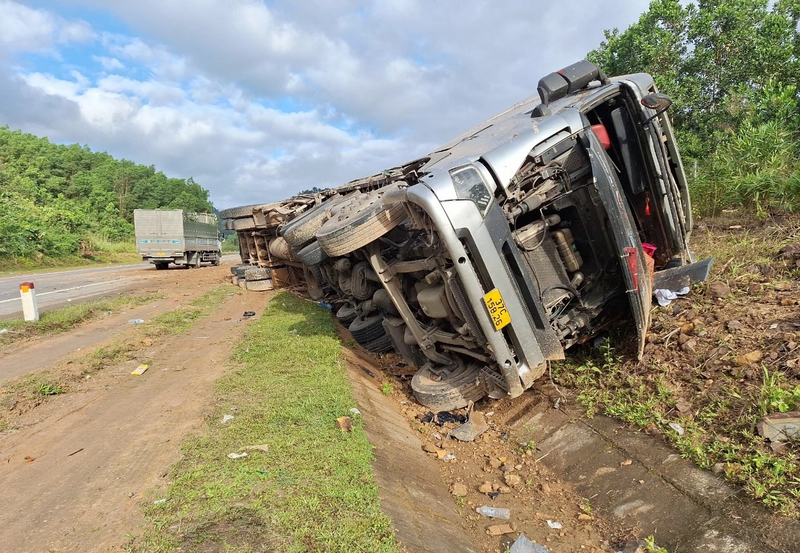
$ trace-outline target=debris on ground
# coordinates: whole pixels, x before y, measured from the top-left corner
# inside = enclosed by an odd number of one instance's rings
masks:
[[[425,424],[433,422],[439,426],[442,426],[449,423],[457,423],[462,424],[468,419],[463,415],[450,413],[445,411],[436,413],[435,414],[431,411],[429,411],[422,416],[418,416],[418,420],[422,423]]]
[[[479,436],[488,430],[489,426],[483,413],[478,411],[472,411],[469,416],[469,420],[460,426],[450,431],[447,435],[453,437],[461,441],[470,442],[474,441]]]
[[[486,528],[486,533],[492,536],[499,536],[507,534],[513,533],[515,530],[513,526],[509,524],[502,524],[498,525],[492,525]]]
[[[221,422],[221,424],[226,424],[230,421],[234,419],[234,416],[229,414],[225,414],[222,419]]]
[[[528,539],[525,534],[521,534],[510,548],[507,553],[552,553],[550,550],[543,546],[535,543]]]
[[[475,508],[476,512],[486,517],[495,518],[506,520],[510,519],[511,514],[509,509],[505,508],[488,506],[482,506]]]
[[[244,318],[252,317],[256,315],[257,314],[253,311],[245,311],[242,316]]]
[[[460,483],[456,483],[451,486],[451,492],[453,496],[459,497],[463,497],[467,495],[468,489],[466,485]]]
[[[152,503],[155,505],[162,504],[166,502],[167,500],[166,498],[163,498],[156,500]]]
[[[548,519],[549,520],[546,520],[548,527],[552,529],[562,529],[563,525],[557,521],[553,521]]]
[[[345,432],[350,432],[352,429],[352,418],[345,416],[336,418],[336,424],[339,429]]]
[[[142,319],[131,319],[127,322],[130,324],[139,325],[137,324],[142,324],[146,321]]]
[[[757,425],[758,434],[771,442],[782,442],[791,441],[800,438],[800,411],[791,411],[793,412],[778,413],[769,415],[760,420]]]
[[[361,412],[356,408],[352,408],[348,411],[352,414],[355,415],[361,415]]]
[[[670,422],[668,425],[671,429],[675,431],[679,436],[682,436],[685,432],[685,430],[679,423],[675,422]]]
[[[131,372],[131,375],[138,376],[140,376],[149,369],[149,364],[140,364],[135,370]]]
[[[653,293],[656,298],[659,305],[663,307],[670,305],[672,301],[678,299],[678,297],[686,295],[690,292],[690,288],[687,286],[675,291],[664,289],[656,289]]]
[[[245,452],[239,453],[232,452],[234,453],[230,453],[226,456],[230,459],[238,459],[243,458],[248,456],[249,455]]]

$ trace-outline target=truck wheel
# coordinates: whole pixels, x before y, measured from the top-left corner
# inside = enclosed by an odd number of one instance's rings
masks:
[[[245,270],[244,275],[245,280],[250,281],[260,281],[265,280],[270,278],[270,273],[268,269],[255,267],[250,267]]]
[[[444,374],[440,380],[436,380],[435,376],[431,371],[428,364],[415,373],[411,384],[413,392],[419,403],[429,408],[435,412],[450,411],[468,406],[469,401],[477,401],[486,395],[479,378],[481,367],[476,365],[472,365],[457,368]]]
[[[192,264],[192,268],[199,268],[201,264],[201,255],[199,252],[195,254],[195,257]]]
[[[272,280],[266,279],[268,280],[250,281],[246,281],[246,289],[249,291],[267,291],[273,289],[273,284]]]
[[[168,268],[169,263],[167,262],[156,262],[155,265],[156,270],[164,270]]]
[[[402,203],[384,205],[382,199],[385,191],[398,186],[391,186],[355,196],[340,206],[338,213],[324,223],[316,233],[317,240],[322,248],[331,257],[343,256],[373,241],[387,233],[406,219],[406,210]]]
[[[225,209],[219,212],[219,217],[222,219],[232,219],[249,216],[252,216],[253,212],[253,208],[257,207],[262,204],[253,204],[249,205],[236,207]]]
[[[385,330],[383,327],[383,316],[380,312],[374,315],[368,316],[359,315],[348,327],[354,339],[359,343],[363,345],[385,335]]]
[[[296,257],[305,265],[310,266],[318,265],[326,259],[328,259],[328,255],[324,252],[317,241],[312,242],[295,253]]]
[[[335,316],[343,325],[348,327],[354,321],[358,315],[358,309],[352,305],[346,304],[338,309]]]
[[[221,262],[221,260],[219,257],[212,261],[212,266],[219,266]]]
[[[391,337],[387,334],[366,343],[362,344],[364,348],[371,352],[376,354],[385,353],[392,350],[393,348]]]
[[[312,241],[316,232],[329,217],[329,212],[334,206],[338,205],[344,201],[346,197],[340,196],[335,196],[313,207],[288,223],[280,230],[281,236],[285,239],[288,244],[294,248],[302,248]]]

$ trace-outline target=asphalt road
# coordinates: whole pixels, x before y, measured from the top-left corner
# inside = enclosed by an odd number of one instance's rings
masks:
[[[138,264],[96,267],[55,272],[33,273],[0,278],[0,319],[22,318],[22,308],[19,287],[22,282],[33,282],[40,313],[70,303],[108,295],[124,290],[133,286],[138,277],[143,275],[145,271],[155,271],[154,265],[147,263]],[[238,259],[238,255],[223,255],[223,263]],[[185,270],[172,267],[171,271]]]
[[[127,288],[133,283],[133,277],[142,271],[155,270],[152,264],[137,264],[132,265],[101,267],[55,272],[24,274],[0,278],[0,319],[21,317],[22,311],[19,287],[22,282],[33,282],[38,305],[42,312],[69,302],[85,300],[90,298],[104,295]]]

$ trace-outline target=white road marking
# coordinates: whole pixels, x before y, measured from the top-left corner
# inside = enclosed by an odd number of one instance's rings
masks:
[[[109,282],[99,282],[90,284],[77,286],[69,288],[41,293],[37,293],[37,298],[42,296],[74,290],[95,286],[109,284]],[[14,301],[21,301],[21,298],[12,298],[5,300],[0,300],[0,303],[4,303]]]

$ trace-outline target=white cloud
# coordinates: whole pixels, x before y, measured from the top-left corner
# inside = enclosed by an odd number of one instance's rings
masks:
[[[25,51],[42,52],[50,50],[57,44],[62,43],[87,42],[94,38],[94,33],[88,24],[82,21],[69,21],[45,10],[31,8],[15,2],[6,0],[0,2],[0,51]]]
[[[95,62],[99,63],[105,71],[109,71],[122,70],[125,66],[117,58],[104,56],[99,56],[93,55],[92,58]]]

